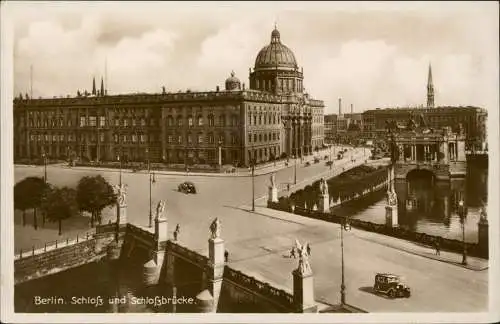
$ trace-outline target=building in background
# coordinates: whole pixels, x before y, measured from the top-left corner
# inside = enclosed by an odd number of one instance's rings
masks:
[[[109,95],[101,79],[101,90],[96,90],[94,79],[92,93],[78,91],[76,97],[67,98],[37,99],[20,96],[14,100],[14,157],[15,161],[36,159],[44,154],[51,159],[64,159],[72,155],[87,161],[116,161],[120,155],[123,160],[160,162],[170,164],[218,164],[220,154],[222,164],[250,165],[251,161],[264,162],[280,157],[304,156],[323,146],[324,134],[324,102],[311,97],[305,92],[303,84],[303,70],[299,68],[293,52],[281,42],[279,31],[275,28],[271,34],[271,42],[259,51],[253,69],[249,71],[250,86],[248,90],[232,72],[225,84],[225,89],[206,92],[167,92],[164,87],[162,93]]]
[[[402,126],[406,124],[410,119],[420,119],[421,115],[429,128],[440,129],[444,127],[451,127],[455,129],[461,126],[464,129],[467,140],[466,142],[468,149],[483,149],[486,145],[486,135],[487,111],[483,108],[469,106],[463,107],[441,106],[435,107],[435,91],[433,81],[431,65],[429,63],[427,86],[427,99],[426,106],[416,107],[378,108],[364,111],[363,113],[353,113],[351,107],[351,114],[342,114],[341,100],[339,98],[339,115],[326,115],[324,119],[329,121],[328,130],[325,134],[325,138],[330,142],[339,142],[346,143],[351,142],[356,139],[367,140],[375,138],[383,138],[386,133],[386,126],[388,121],[393,121]],[[330,121],[337,121],[334,123]],[[327,127],[326,121],[325,128]]]

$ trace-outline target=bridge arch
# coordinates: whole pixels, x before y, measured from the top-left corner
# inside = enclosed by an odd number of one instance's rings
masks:
[[[418,168],[416,168],[408,171],[407,170],[406,177],[405,175],[406,180],[411,180],[419,178],[429,178],[434,181],[435,179],[436,181],[436,175],[434,171],[429,169]]]

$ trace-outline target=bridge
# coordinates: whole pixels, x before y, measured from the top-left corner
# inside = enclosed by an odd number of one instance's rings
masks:
[[[465,147],[466,137],[463,132],[452,132],[450,127],[446,127],[440,130],[436,130],[420,128],[399,130],[395,132],[390,132],[392,147],[391,153],[395,168],[395,179],[406,179],[409,173],[415,170],[425,170],[433,173],[434,177],[438,180],[448,180],[454,177],[465,177],[466,171],[467,160]]]

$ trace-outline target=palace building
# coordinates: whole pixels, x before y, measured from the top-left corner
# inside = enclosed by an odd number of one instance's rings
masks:
[[[20,96],[14,100],[14,160],[39,158],[43,155],[53,159],[64,159],[71,155],[87,161],[116,161],[120,156],[123,160],[159,162],[169,164],[219,164],[219,153],[221,164],[249,165],[253,161],[260,163],[278,158],[308,155],[323,145],[323,123],[324,101],[312,99],[303,89],[303,69],[299,67],[292,51],[281,42],[279,31],[275,28],[271,34],[271,42],[259,51],[249,77],[249,89],[232,73],[225,82],[225,89],[205,92],[185,92],[171,93],[164,90],[160,93],[108,95],[101,79],[101,90],[96,90],[94,81],[92,93],[80,93],[75,97],[66,98],[38,99]]]

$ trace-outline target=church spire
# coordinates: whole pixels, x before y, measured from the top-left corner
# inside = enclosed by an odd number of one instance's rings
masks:
[[[104,84],[103,78],[101,76],[101,82],[100,95],[103,96],[105,95]]]
[[[93,82],[92,91],[92,95],[96,95],[96,90],[95,77],[93,77]]]
[[[428,75],[427,94],[427,107],[430,108],[434,108],[434,89],[432,77],[432,73],[431,64],[429,63]]]

